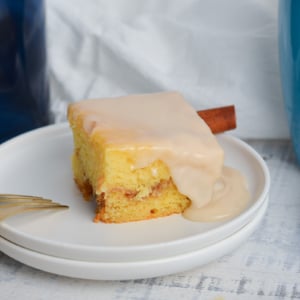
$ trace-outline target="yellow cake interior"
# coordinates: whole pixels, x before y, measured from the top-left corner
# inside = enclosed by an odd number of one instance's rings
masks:
[[[161,145],[169,145],[168,136],[173,135],[178,129],[171,126],[163,120],[156,121],[152,115],[152,122],[158,122],[158,127],[165,127],[164,131],[171,130],[163,139],[154,127],[148,130],[155,132],[155,139],[146,140],[144,132],[148,129],[150,122],[144,127],[134,124],[126,128],[123,124],[131,123],[135,115],[131,115],[128,122],[123,120],[122,111],[118,117],[124,121],[119,123],[114,119],[115,115],[109,111],[112,117],[106,119],[102,122],[101,116],[102,112],[101,105],[97,106],[97,113],[91,113],[87,108],[93,105],[95,101],[76,103],[69,106],[68,113],[68,119],[73,133],[74,143],[74,149],[72,160],[74,179],[85,200],[96,199],[98,208],[94,220],[109,223],[118,223],[150,219],[183,212],[191,203],[189,197],[179,191],[175,184],[168,164],[157,154],[162,147],[156,147],[151,140],[165,140]],[[143,157],[142,153],[146,156],[148,152],[155,158],[144,166],[138,166],[136,157]],[[210,158],[204,163],[215,160],[216,155],[211,150]],[[172,148],[176,148],[176,142],[167,149],[171,154],[166,156],[173,156]],[[146,108],[151,115],[152,106]],[[211,132],[207,143],[211,142]],[[205,134],[210,129],[204,128]],[[218,165],[222,165],[222,157]],[[170,105],[166,102],[165,109]],[[139,103],[137,98],[133,103]],[[139,122],[143,117],[137,117]],[[177,162],[175,154],[173,160]],[[177,143],[178,148],[183,147]],[[126,101],[125,98],[118,101]],[[115,109],[119,109],[116,104]],[[180,117],[177,122],[181,122]],[[175,119],[174,124],[177,124]]]
[[[71,109],[69,112],[69,118],[74,135],[74,143],[75,149],[72,158],[72,163],[74,178],[76,183],[86,200],[91,200],[93,195],[95,195],[98,206],[97,212],[94,220],[110,223],[118,223],[149,219],[183,212],[185,208],[189,205],[190,201],[187,197],[179,193],[171,177],[168,167],[160,160],[156,160],[148,166],[136,169],[131,169],[136,156],[133,151],[121,151],[106,143],[100,132],[96,132],[91,136],[86,133],[82,125],[82,118],[73,119]]]

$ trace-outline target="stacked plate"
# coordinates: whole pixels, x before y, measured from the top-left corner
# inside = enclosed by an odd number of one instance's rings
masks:
[[[225,164],[238,169],[246,176],[252,198],[248,208],[239,216],[229,221],[214,223],[205,223],[191,222],[178,215],[153,220],[120,224],[92,223],[95,208],[92,203],[84,202],[73,181],[70,160],[73,146],[71,133],[66,123],[42,128],[20,136],[0,146],[0,193],[26,194],[46,197],[70,206],[69,210],[62,211],[32,212],[8,218],[0,223],[0,250],[15,259],[30,266],[52,273],[78,278],[104,280],[114,280],[142,278],[160,276],[180,272],[201,266],[220,257],[233,250],[245,241],[258,226],[267,208],[270,179],[266,165],[257,153],[245,143],[228,135],[217,135],[218,140],[225,152]]]

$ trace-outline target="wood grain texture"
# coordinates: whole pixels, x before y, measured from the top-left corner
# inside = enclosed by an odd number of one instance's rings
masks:
[[[183,273],[170,276],[129,281],[111,281],[107,282],[72,279],[46,273],[26,266],[0,253],[0,295],[2,300],[11,299],[98,299],[130,299],[134,300],[161,299],[178,299],[183,300],[206,299],[210,300],[277,299],[300,299],[300,169],[296,164],[291,145],[286,141],[248,141],[263,157],[270,169],[272,182],[270,194],[270,204],[265,217],[258,230],[248,239],[246,243],[230,254],[221,258],[215,262],[203,267]]]

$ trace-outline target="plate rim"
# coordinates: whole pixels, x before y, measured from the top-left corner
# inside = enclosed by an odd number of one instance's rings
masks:
[[[268,199],[260,211],[251,221],[238,231],[226,238],[204,248],[169,257],[165,257],[151,260],[134,261],[124,262],[91,262],[75,260],[52,256],[34,251],[13,243],[0,236],[0,249],[8,256],[24,264],[39,270],[57,275],[80,279],[99,280],[130,280],[150,278],[169,275],[186,271],[198,268],[215,260],[229,253],[241,245],[257,229],[264,217],[268,206]]]

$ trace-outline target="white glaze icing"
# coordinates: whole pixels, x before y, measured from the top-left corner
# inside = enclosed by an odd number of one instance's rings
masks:
[[[195,110],[189,105],[178,92],[166,92],[153,94],[136,95],[113,98],[86,100],[72,104],[75,114],[81,115],[84,120],[83,126],[87,133],[91,135],[99,133],[105,138],[107,144],[121,150],[132,151],[137,160],[132,168],[141,168],[158,159],[162,160],[168,165],[173,180],[180,192],[191,199],[192,204],[183,215],[191,220],[207,221],[216,219],[216,213],[212,207],[208,210],[207,205],[214,203],[213,198],[221,194],[216,192],[216,182],[225,175],[235,179],[225,180],[225,185],[231,185],[240,187],[243,181],[236,171],[233,176],[229,171],[222,174],[224,154],[222,149],[206,124],[197,114]],[[232,201],[224,199],[232,196],[223,193],[218,207],[224,208],[226,203],[231,206],[236,206],[239,200]],[[237,214],[235,209],[227,209],[226,217]],[[194,215],[198,210],[199,219]],[[222,218],[218,212],[217,220]],[[204,210],[207,216],[203,218]]]

